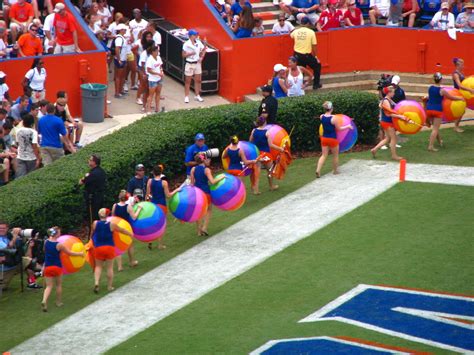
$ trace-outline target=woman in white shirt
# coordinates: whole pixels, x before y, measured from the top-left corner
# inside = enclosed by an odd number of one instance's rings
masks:
[[[23,87],[30,87],[33,92],[31,99],[33,103],[35,103],[45,99],[46,93],[45,86],[45,82],[47,75],[46,69],[44,67],[44,62],[42,58],[35,58],[32,65],[31,69],[27,71],[24,78],[22,83]]]
[[[137,93],[136,103],[143,106],[142,110],[145,112],[148,95],[148,76],[146,72],[146,62],[149,55],[147,49],[153,45],[154,43],[151,32],[146,31],[142,34],[141,45],[142,50],[138,62],[138,67],[139,87]]]
[[[148,82],[149,94],[147,102],[146,113],[151,111],[151,105],[154,98],[155,101],[155,112],[159,112],[160,98],[162,86],[163,71],[162,66],[163,63],[159,55],[159,48],[154,45],[148,49],[150,55],[146,62],[146,72],[148,76]]]
[[[433,17],[430,23],[430,24],[434,29],[443,30],[447,30],[451,28],[454,28],[455,24],[455,19],[453,14],[449,12],[449,5],[446,1],[441,4],[441,10],[436,13]]]
[[[297,57],[291,56],[288,62],[288,72],[287,81],[288,89],[287,96],[302,96],[306,94],[304,90],[308,85],[312,77],[312,73],[307,69],[303,67],[297,65]]]

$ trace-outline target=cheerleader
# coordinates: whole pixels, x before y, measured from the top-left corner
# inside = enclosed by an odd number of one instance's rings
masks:
[[[465,78],[464,71],[464,60],[460,58],[455,58],[454,57],[453,62],[455,66],[455,70],[452,75],[453,85],[455,89],[461,89],[470,92],[473,96],[474,94],[474,89],[472,89],[463,85],[462,86],[462,82]],[[458,127],[459,126],[461,119],[455,121],[455,125],[454,130],[459,133],[461,133],[465,131]]]
[[[56,306],[59,307],[63,306],[62,299],[62,265],[60,257],[60,251],[71,256],[80,256],[84,257],[84,252],[74,252],[68,249],[62,243],[57,242],[61,234],[59,227],[53,227],[47,230],[48,238],[45,242],[44,246],[45,258],[43,269],[43,274],[46,283],[46,287],[44,290],[41,306],[43,312],[47,312],[47,305],[48,299],[52,291],[54,285],[56,285]]]
[[[208,226],[210,218],[212,213],[211,204],[210,189],[209,184],[213,185],[217,183],[226,177],[223,175],[216,179],[213,176],[210,168],[209,167],[210,163],[210,159],[206,158],[205,154],[201,152],[195,155],[195,160],[198,166],[194,166],[191,170],[190,176],[191,178],[191,185],[199,188],[206,194],[208,201],[208,209],[204,217],[196,222],[197,226],[197,236],[209,236],[208,231]]]
[[[235,135],[230,138],[230,143],[224,150],[222,154],[223,159],[229,158],[229,163],[228,172],[233,175],[239,176],[243,170],[244,166],[248,166],[251,164],[255,164],[258,160],[247,160],[243,151],[238,146],[239,141],[238,137]]]
[[[336,131],[344,130],[349,129],[353,129],[352,125],[339,126],[337,121],[332,114],[333,110],[333,105],[331,101],[327,101],[323,103],[323,107],[326,113],[320,116],[321,122],[323,126],[323,135],[324,136],[320,137],[322,150],[322,154],[318,161],[316,172],[316,177],[319,178],[321,177],[321,170],[330,152],[333,154],[333,174],[339,174],[338,170],[339,156],[339,143],[337,139]]]

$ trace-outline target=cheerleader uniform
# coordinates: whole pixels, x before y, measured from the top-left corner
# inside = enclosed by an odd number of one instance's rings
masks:
[[[158,180],[152,179],[151,182],[151,202],[155,204],[162,209],[162,210],[165,214],[167,213],[166,198],[165,193],[163,187],[163,180]]]
[[[119,217],[129,222],[131,221],[130,215],[128,212],[128,204],[123,205],[117,204],[115,206],[115,213],[114,211],[115,216]]]
[[[332,124],[331,120],[333,116],[331,114],[330,116],[322,115],[321,120],[323,128],[323,135],[324,136],[320,137],[321,142],[321,146],[324,146],[332,148],[338,147],[339,143],[337,139],[336,128],[334,124]]]
[[[205,174],[205,169],[207,168],[201,165],[199,165],[194,168],[194,175],[195,183],[194,185],[203,191],[206,195],[208,199],[209,204],[211,203],[210,192],[210,188],[208,182],[208,178]]]
[[[63,273],[62,268],[62,264],[60,258],[60,253],[57,249],[58,242],[54,242],[46,240],[44,248],[45,248],[44,277],[54,277],[61,276]]]
[[[428,94],[429,95],[428,100],[426,104],[426,113],[428,117],[442,118],[443,114],[442,110],[442,103],[443,97],[441,94],[441,87],[433,85],[429,87]]]
[[[393,128],[394,127],[393,124],[392,117],[386,114],[384,109],[382,106],[381,111],[381,117],[380,126],[385,130],[391,127]],[[393,102],[392,102],[386,98],[385,97],[382,101],[382,103],[383,105],[383,101],[386,100],[389,102],[390,106],[391,110],[392,108],[393,110],[394,106]]]
[[[462,82],[465,78],[465,76],[461,73],[458,71],[456,71],[452,74],[455,75],[453,74],[458,74],[459,78],[459,80],[462,84]],[[459,90],[459,86],[457,84],[455,80],[453,80],[453,84],[454,88]]]
[[[233,175],[239,175],[242,170],[243,170],[242,165],[241,159],[239,154],[240,152],[240,148],[239,148],[235,150],[227,149],[227,154],[229,158],[229,163],[228,172]]]
[[[94,234],[92,237],[93,242],[95,251],[95,259],[102,260],[110,260],[115,258],[115,245],[113,239],[113,234],[110,228],[110,222],[104,221],[97,221]]]
[[[267,129],[254,129],[253,136],[253,142],[259,149],[261,153],[262,154],[274,161],[274,157],[272,156],[270,148],[268,143],[268,139],[266,135],[267,131]]]

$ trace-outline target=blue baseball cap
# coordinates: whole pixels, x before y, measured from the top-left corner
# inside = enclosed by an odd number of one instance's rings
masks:
[[[196,35],[200,34],[194,29],[190,29],[188,32],[188,36]]]
[[[205,140],[205,138],[204,134],[200,133],[198,133],[197,135],[196,133],[195,140],[195,141],[200,140]]]

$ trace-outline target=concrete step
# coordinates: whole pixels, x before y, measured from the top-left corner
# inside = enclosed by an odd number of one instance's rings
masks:
[[[252,7],[254,15],[259,12],[263,12],[279,10],[279,7],[275,5],[274,6],[272,2],[262,2],[258,3],[252,3]]]
[[[260,17],[262,20],[267,21],[272,21],[272,23],[275,23],[277,20],[278,16],[280,12],[278,11],[267,11],[265,12],[254,12],[254,18]]]

